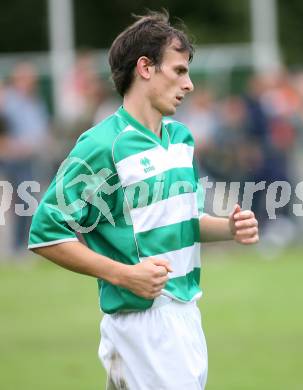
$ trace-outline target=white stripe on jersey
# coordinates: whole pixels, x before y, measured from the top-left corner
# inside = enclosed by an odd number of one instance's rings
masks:
[[[161,173],[173,168],[192,168],[193,152],[193,147],[182,143],[170,144],[168,150],[160,146],[132,155],[120,161],[115,165],[123,187],[125,187]]]
[[[170,279],[177,277],[184,276],[189,273],[195,268],[200,268],[200,243],[196,243],[190,247],[186,247],[179,250],[163,253],[158,255],[154,255],[151,257],[155,258],[168,260],[173,270],[174,271],[167,274]],[[149,258],[141,258],[141,261],[147,260]]]
[[[196,193],[184,193],[156,202],[144,207],[140,207],[130,210],[132,220],[135,233],[145,232],[156,228],[187,221],[193,218],[198,218],[198,210]]]

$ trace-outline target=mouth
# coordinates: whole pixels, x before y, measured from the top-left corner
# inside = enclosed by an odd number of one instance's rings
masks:
[[[183,96],[176,96],[176,100],[180,103],[182,102],[183,98]]]

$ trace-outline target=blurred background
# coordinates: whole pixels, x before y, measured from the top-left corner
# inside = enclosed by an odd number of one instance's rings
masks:
[[[107,52],[115,36],[133,20],[131,14],[143,14],[147,8],[158,10],[165,6],[174,21],[181,17],[195,41],[196,53],[189,70],[196,89],[179,110],[175,117],[189,126],[196,141],[196,158],[201,178],[206,177],[214,186],[206,192],[205,210],[211,214],[228,215],[233,201],[244,202],[245,182],[261,183],[250,204],[260,221],[261,243],[252,249],[238,247],[234,244],[206,245],[203,251],[204,270],[202,284],[205,294],[201,307],[209,346],[210,362],[209,390],[270,390],[302,390],[303,334],[302,295],[303,171],[303,40],[302,27],[303,3],[298,0],[253,0],[155,1],[137,0],[103,2],[95,0],[1,0],[0,21],[0,302],[1,308],[0,335],[0,387],[4,389],[104,389],[104,374],[96,357],[98,342],[98,322],[97,291],[94,281],[64,271],[42,261],[26,251],[28,232],[32,213],[58,167],[81,133],[116,110],[121,103],[110,80]],[[21,185],[25,180],[39,182],[38,186]],[[268,196],[268,188],[275,189],[274,196]],[[21,210],[27,210],[28,216],[19,216]],[[22,189],[27,191],[28,197],[21,195]]]

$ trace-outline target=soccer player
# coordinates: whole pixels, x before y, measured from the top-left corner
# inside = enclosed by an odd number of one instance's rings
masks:
[[[251,211],[242,211],[237,204],[229,218],[218,218],[203,214],[201,206],[201,191],[193,162],[193,137],[185,126],[167,116],[173,115],[187,93],[194,89],[187,70],[193,54],[192,45],[184,32],[171,26],[166,13],[149,13],[139,19],[119,35],[112,44],[109,55],[112,77],[117,90],[123,98],[123,105],[111,116],[82,135],[61,167],[37,209],[32,222],[29,249],[70,270],[98,278],[101,310],[105,313],[101,323],[101,339],[99,354],[108,374],[108,388],[138,390],[158,389],[165,390],[204,389],[207,375],[207,349],[196,301],[203,295],[199,286],[200,272],[200,242],[233,239],[243,244],[252,244],[258,241],[257,221]],[[78,240],[77,232],[82,233],[86,246]]]

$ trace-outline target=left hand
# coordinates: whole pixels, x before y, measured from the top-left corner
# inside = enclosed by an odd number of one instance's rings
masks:
[[[253,244],[258,242],[259,240],[258,221],[257,221],[253,212],[249,210],[242,211],[239,205],[237,204],[232,212],[229,217],[229,224],[231,232],[235,241],[242,244]]]

